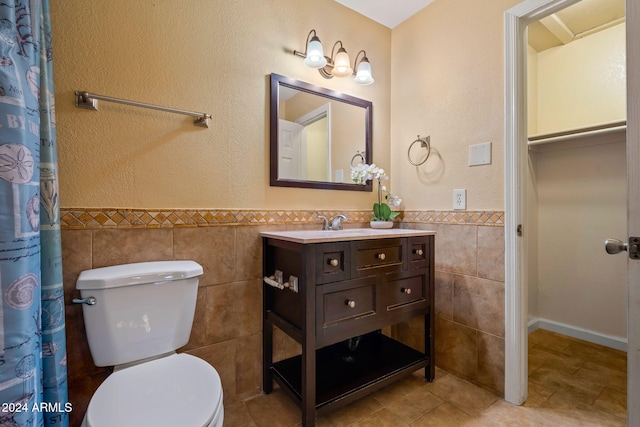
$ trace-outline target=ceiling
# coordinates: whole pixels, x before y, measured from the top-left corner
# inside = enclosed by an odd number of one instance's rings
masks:
[[[571,6],[531,24],[528,27],[528,40],[531,47],[538,52],[554,47],[567,44],[572,41],[611,27],[625,21],[625,0],[583,0]]]
[[[538,52],[554,47],[559,46],[618,24],[624,22],[625,12],[625,0],[582,0],[577,3],[528,26],[529,45]],[[334,0],[389,28],[393,28],[434,1],[435,0]]]
[[[428,5],[435,0],[398,0],[394,1],[386,0],[334,0],[339,3],[365,16],[390,28],[393,28]]]

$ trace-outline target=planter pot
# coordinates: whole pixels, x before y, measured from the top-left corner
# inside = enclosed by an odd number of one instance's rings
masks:
[[[393,221],[370,221],[370,227],[376,229],[389,229],[393,227]]]

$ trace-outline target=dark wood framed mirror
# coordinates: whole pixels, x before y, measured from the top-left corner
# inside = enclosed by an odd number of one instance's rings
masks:
[[[361,163],[372,163],[372,102],[314,85],[276,74],[270,75],[270,185],[275,186],[357,191],[372,191],[371,181],[364,185],[355,184],[351,179],[351,167]]]

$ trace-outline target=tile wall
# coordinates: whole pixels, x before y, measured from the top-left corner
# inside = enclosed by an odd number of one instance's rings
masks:
[[[61,212],[68,360],[69,396],[74,408],[70,425],[79,425],[93,392],[107,376],[105,369],[94,367],[86,341],[81,306],[70,303],[79,294],[75,289],[75,281],[82,270],[117,264],[155,260],[192,259],[204,266],[204,274],[201,278],[194,323],[189,344],[182,349],[211,363],[221,374],[226,404],[261,393],[261,266],[262,260],[260,231],[303,228],[317,228],[317,215],[333,216],[339,212],[275,211],[169,211],[94,209],[66,209]],[[503,213],[495,211],[413,211],[403,213],[403,227],[436,230],[436,362],[438,366],[502,395],[504,379],[504,260]],[[394,326],[390,332],[409,344],[420,346],[421,321]],[[298,345],[281,333],[275,336],[276,360],[300,351]],[[348,226],[367,226],[370,211],[347,211]]]
[[[504,393],[504,227],[475,224],[416,223],[413,228],[436,230],[435,256],[436,365],[475,384],[495,392],[501,397]],[[394,332],[398,338],[419,348],[423,328],[421,322],[417,320],[396,326]]]

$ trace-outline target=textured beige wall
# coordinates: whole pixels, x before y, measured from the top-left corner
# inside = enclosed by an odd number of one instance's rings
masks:
[[[167,0],[90,2],[79,0],[67,0],[51,4],[53,33],[61,207],[178,208],[356,209],[371,205],[373,193],[269,187],[269,140],[268,75],[274,72],[372,101],[374,106],[374,160],[388,168],[390,124],[390,57],[391,31],[331,0],[306,1],[284,0],[276,2],[210,1],[198,0],[182,3]],[[353,57],[359,49],[367,49],[376,82],[370,86],[358,86],[350,78],[326,80],[292,54],[293,49],[303,50],[307,34],[312,28],[316,29],[327,51],[339,38]],[[101,101],[98,112],[74,108],[74,89],[154,104],[210,113],[213,117],[208,130],[193,126],[189,117],[130,107]]]
[[[567,45],[549,49],[538,54],[537,87],[537,124],[535,133],[542,134],[626,119],[626,81],[625,24],[623,23],[581,39],[578,39]]]
[[[392,129],[391,134],[392,168],[391,187],[400,194],[409,209],[452,209],[452,189],[467,188],[467,209],[503,209],[503,180],[504,168],[503,154],[504,126],[504,34],[503,13],[520,0],[495,0],[491,1],[461,0],[450,1],[438,0],[392,30]],[[407,149],[418,134],[422,136],[431,135],[432,153],[428,161],[422,166],[414,167],[407,161]],[[491,141],[493,149],[491,165],[468,167],[468,145]]]
[[[603,249],[603,241],[609,237],[622,236],[627,234],[626,203],[626,162],[625,141],[623,136],[619,142],[536,153],[536,190],[538,197],[538,276],[537,291],[538,317],[544,319],[615,337],[627,338],[627,258],[607,255]]]

